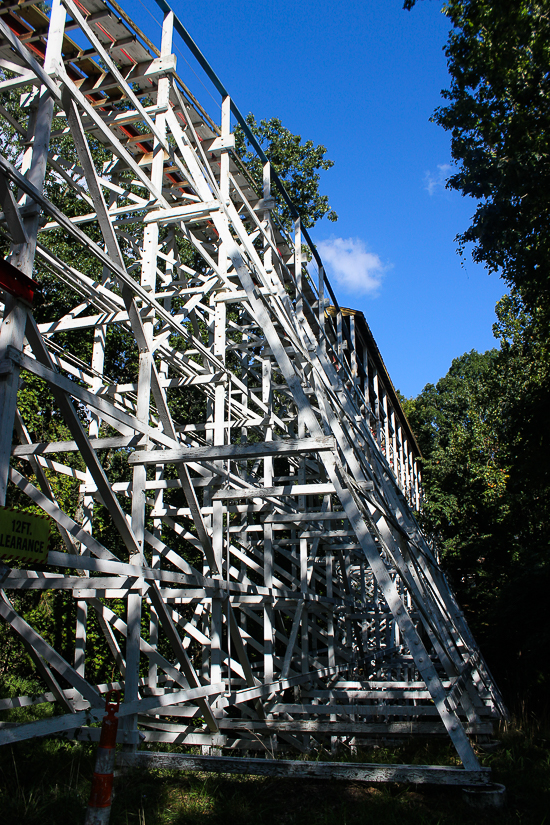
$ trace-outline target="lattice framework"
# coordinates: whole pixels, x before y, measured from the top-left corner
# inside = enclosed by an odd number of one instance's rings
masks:
[[[108,684],[96,685],[86,650],[88,629],[97,627],[112,658],[114,682],[124,689],[119,740],[135,750],[141,739],[264,753],[404,737],[411,733],[448,733],[467,772],[481,770],[467,734],[488,735],[503,708],[496,688],[429,545],[412,517],[421,497],[418,449],[363,314],[339,308],[314,246],[296,214],[290,237],[277,216],[278,179],[265,161],[263,191],[259,193],[236,153],[230,117],[243,118],[209,68],[222,99],[219,129],[176,74],[174,29],[204,68],[204,60],[166,4],[160,50],[109,0],[54,0],[48,16],[35,3],[1,4],[0,15],[1,116],[22,150],[0,157],[1,232],[11,244],[9,263],[20,273],[65,290],[64,311],[30,306],[5,290],[0,343],[0,501],[10,486],[54,521],[58,536],[44,569],[5,568],[0,613],[26,647],[47,690],[43,697],[1,700],[0,709],[38,701],[58,702],[65,713],[0,731],[0,743],[53,733],[94,738]],[[72,658],[53,648],[13,607],[18,593],[27,590],[70,590],[76,603]],[[21,401],[21,370],[43,382],[68,438],[54,443],[35,441]],[[72,509],[56,500],[61,478],[79,502]]]

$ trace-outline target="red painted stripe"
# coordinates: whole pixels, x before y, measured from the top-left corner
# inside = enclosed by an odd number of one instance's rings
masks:
[[[112,43],[116,43],[116,38],[113,37],[100,23],[96,23],[97,28],[99,29],[110,39]]]
[[[138,63],[137,62],[134,58],[127,53],[125,49],[121,48],[120,47],[120,51],[134,64]],[[152,82],[150,80],[151,84],[152,86]]]
[[[113,774],[98,774],[94,773],[92,781],[92,788],[88,807],[93,808],[106,808],[111,805],[112,799]]]
[[[92,13],[86,9],[84,5],[78,0],[74,0],[75,3],[80,10],[87,16],[88,16]]]
[[[6,260],[0,259],[0,287],[15,297],[21,298],[29,303],[33,302],[34,293],[38,288],[38,283],[21,272]]]

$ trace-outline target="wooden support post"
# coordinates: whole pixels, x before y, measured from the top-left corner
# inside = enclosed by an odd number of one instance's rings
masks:
[[[376,439],[380,447],[381,444],[381,427],[380,404],[380,391],[378,375],[378,370],[374,367],[373,372],[374,407],[375,429]]]
[[[326,310],[325,287],[325,274],[323,266],[318,266],[318,317],[320,332],[319,339],[319,343],[322,349],[326,351],[325,330],[325,318]]]
[[[384,453],[387,461],[390,463],[390,424],[388,402],[388,396],[386,391],[384,388],[383,395],[383,401],[384,423]]]
[[[45,177],[48,151],[54,106],[54,101],[47,87],[41,86],[39,94],[36,113],[30,116],[28,139],[32,142],[23,163],[22,172],[35,188],[42,192]],[[12,362],[12,369],[0,376],[0,505],[5,505],[9,462],[19,382],[19,370],[17,362]],[[3,321],[0,331],[0,361],[8,360],[8,349],[18,352],[22,351],[27,319],[27,305],[16,297],[6,295]],[[27,196],[24,204],[26,212],[23,222],[25,239],[13,246],[8,260],[11,265],[25,276],[32,277],[39,220],[39,205]],[[44,65],[45,72],[51,71],[60,58],[66,13],[60,0],[53,0]]]
[[[294,266],[296,290],[296,310],[299,320],[303,313],[303,289],[302,266],[302,243],[301,222],[299,217],[294,219]]]
[[[32,589],[51,594],[71,591],[78,607],[72,666],[0,595],[0,614],[22,640],[48,692],[43,696],[0,700],[2,709],[55,700],[66,714],[0,731],[0,744],[56,733],[93,738],[103,691],[124,689],[119,736],[126,764],[138,759],[139,738],[206,750],[222,768],[222,752],[308,750],[345,741],[354,748],[377,737],[448,734],[465,766],[461,770],[411,766],[363,766],[363,776],[418,781],[484,776],[467,736],[490,733],[491,719],[506,714],[499,694],[437,562],[436,553],[420,533],[409,505],[420,507],[421,485],[417,448],[366,320],[360,311],[338,308],[318,254],[297,217],[287,233],[278,218],[281,202],[296,216],[267,158],[259,151],[262,179],[257,192],[236,154],[231,118],[240,123],[254,153],[255,141],[223,86],[219,129],[177,76],[173,29],[190,43],[174,13],[166,8],[158,53],[122,10],[114,17],[100,0],[88,16],[76,0],[54,0],[51,12],[31,0],[12,12],[35,28],[36,14],[51,16],[48,35],[18,36],[0,16],[0,32],[9,79],[0,84],[0,120],[13,128],[17,166],[0,155],[0,205],[17,275],[5,263],[5,313],[0,335],[0,504],[6,501],[6,483],[55,522],[66,552],[52,545],[45,566],[21,561],[13,569],[1,564],[0,578],[6,594]],[[21,368],[45,384],[68,435],[36,443],[25,408],[15,411]],[[92,609],[106,641],[115,685],[93,685],[86,647]],[[38,325],[29,302],[33,273],[36,254],[48,276]],[[43,186],[46,172],[70,191],[70,215],[50,201]],[[65,8],[77,43],[87,41],[94,51],[73,70],[74,48],[65,31]],[[65,512],[52,493],[58,486],[79,498],[77,512]],[[37,40],[47,43],[44,66],[31,54]],[[37,482],[9,464],[28,461]],[[11,106],[13,90],[26,88],[19,111]],[[195,45],[190,56],[215,77]],[[53,279],[64,300],[47,301]],[[255,760],[231,759],[231,763],[256,771]],[[308,269],[314,258],[318,268],[318,288]],[[50,129],[54,112],[60,124],[52,143]],[[52,247],[52,232],[67,240]],[[127,613],[109,607],[122,599]]]

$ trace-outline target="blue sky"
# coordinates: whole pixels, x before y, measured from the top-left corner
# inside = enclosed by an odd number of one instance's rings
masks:
[[[456,251],[455,235],[467,227],[476,203],[444,188],[444,179],[450,168],[450,137],[429,118],[441,101],[440,91],[449,85],[444,48],[449,27],[438,0],[423,0],[410,13],[402,10],[402,0],[300,0],[219,0],[214,4],[173,0],[172,7],[213,67],[244,115],[251,110],[258,119],[278,116],[289,130],[324,146],[335,166],[322,174],[321,189],[339,216],[338,223],[320,222],[310,234],[320,248],[340,303],[363,311],[374,334],[395,386],[408,396],[416,395],[429,382],[435,382],[446,373],[453,358],[473,348],[482,351],[496,345],[491,331],[496,301],[506,292],[502,281],[468,259],[462,263]],[[219,120],[219,97],[179,41],[178,72],[209,112]],[[160,21],[161,14],[152,0],[128,2],[121,2],[153,41],[158,44],[161,31],[150,14]]]

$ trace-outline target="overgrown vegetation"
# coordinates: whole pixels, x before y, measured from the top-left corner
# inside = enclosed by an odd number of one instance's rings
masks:
[[[507,787],[507,804],[503,811],[477,811],[468,807],[459,788],[394,785],[368,785],[356,782],[297,780],[159,771],[133,771],[115,779],[115,794],[110,825],[219,825],[364,825],[377,825],[381,821],[389,825],[461,825],[466,822],[512,825],[543,825],[550,805],[550,730],[535,720],[524,719],[505,728],[500,735],[501,747],[492,753],[479,752],[481,764],[492,767],[492,779]],[[94,764],[94,746],[55,740],[39,740],[0,748],[0,823],[20,823],[24,825],[55,825],[83,822]],[[450,746],[415,742],[397,748],[358,752],[352,761],[427,763],[448,762],[453,759]],[[335,759],[332,755],[324,754],[323,759]]]
[[[546,595],[550,581],[550,473],[548,463],[550,448],[547,420],[550,398],[550,364],[546,339],[538,334],[535,317],[525,311],[515,296],[504,298],[497,307],[499,348],[481,354],[473,351],[454,360],[448,374],[404,405],[423,452],[424,501],[421,521],[425,529],[437,539],[445,570],[509,704],[528,702],[534,707],[546,706],[550,671],[546,657],[540,655],[550,640],[550,629],[546,609]]]
[[[444,565],[481,646],[511,706],[528,705],[534,713],[548,708],[549,664],[544,652],[550,639],[550,626],[546,606],[550,574],[550,447],[548,424],[550,404],[550,308],[548,282],[550,259],[546,227],[550,205],[547,188],[550,90],[548,83],[548,0],[501,2],[490,0],[448,0],[442,8],[452,25],[446,49],[451,87],[442,93],[447,105],[437,109],[433,119],[450,132],[454,171],[446,185],[477,201],[471,226],[457,236],[460,254],[470,242],[474,259],[500,275],[512,290],[497,306],[497,321],[493,329],[500,347],[482,354],[473,351],[455,359],[447,375],[407,403],[407,411],[424,455],[424,509],[420,520],[440,545]],[[415,0],[406,0],[405,9],[415,5]]]

